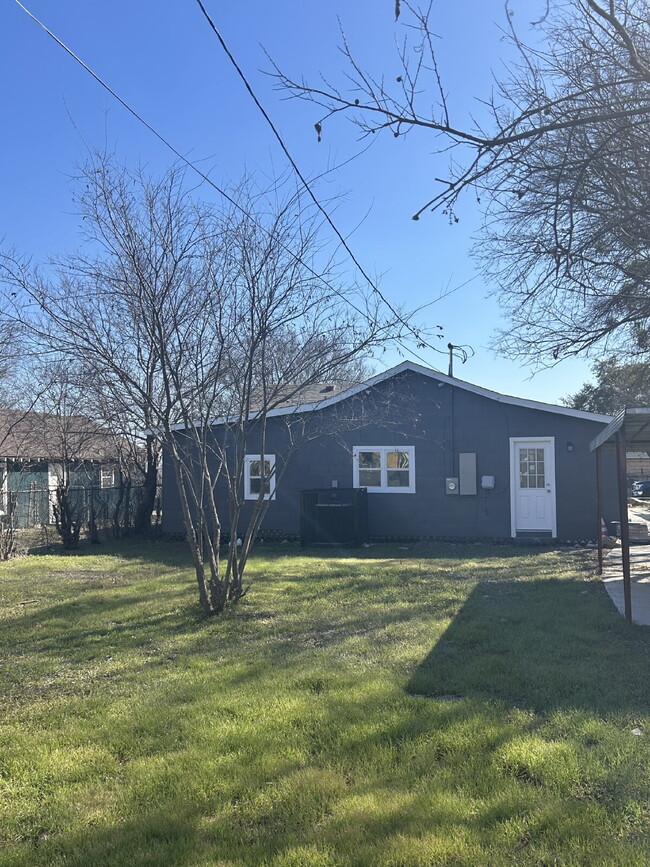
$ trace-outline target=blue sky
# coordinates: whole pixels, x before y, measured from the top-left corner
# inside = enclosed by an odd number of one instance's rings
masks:
[[[443,215],[429,215],[414,223],[409,217],[432,195],[435,177],[444,174],[448,158],[435,153],[439,141],[422,131],[401,139],[376,135],[369,150],[320,181],[317,191],[323,200],[341,195],[333,218],[367,271],[378,278],[383,293],[392,303],[415,307],[437,300],[426,312],[426,323],[443,326],[445,342],[472,345],[476,354],[464,365],[455,364],[456,376],[498,391],[552,402],[577,390],[590,373],[587,361],[571,361],[535,375],[515,362],[498,358],[486,347],[495,329],[506,325],[470,257],[471,239],[481,224],[473,202],[467,197],[459,212],[460,223],[450,225]],[[236,181],[246,170],[270,177],[284,172],[285,159],[193,0],[130,0],[27,0],[26,5],[183,154],[202,165],[220,185]],[[0,169],[1,211],[0,238],[40,260],[74,248],[78,241],[78,219],[73,212],[70,177],[90,149],[108,147],[129,165],[143,164],[156,173],[172,164],[174,157],[10,0],[0,8],[0,70],[3,129]],[[304,173],[312,177],[346,160],[365,147],[354,127],[342,120],[326,124],[320,145],[313,129],[319,110],[276,91],[262,45],[285,72],[315,80],[319,73],[340,82],[343,61],[339,51],[339,19],[360,62],[379,73],[399,74],[393,42],[404,32],[393,20],[394,0],[367,0],[316,2],[245,0],[223,3],[207,0],[207,7]],[[450,4],[435,4],[434,21],[449,101],[459,126],[482,111],[477,97],[486,98],[508,52],[498,27],[504,23],[503,0],[457,0]],[[523,28],[537,6],[529,0],[512,0]],[[429,365],[446,371],[446,358],[423,349],[420,354]],[[217,194],[204,184],[196,194],[213,201]],[[395,364],[402,359],[395,353],[384,361]]]

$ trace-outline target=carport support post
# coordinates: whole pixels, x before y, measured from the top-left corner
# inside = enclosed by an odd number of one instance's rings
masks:
[[[621,526],[621,538],[624,594],[625,614],[627,620],[631,622],[632,618],[631,603],[630,549],[629,544],[629,530],[627,500],[627,476],[625,431],[621,428],[616,434],[617,469],[618,485],[619,511]]]
[[[598,548],[598,574],[602,576],[603,568],[603,538],[601,521],[603,520],[602,505],[602,468],[601,447],[596,448],[596,496],[596,528]]]

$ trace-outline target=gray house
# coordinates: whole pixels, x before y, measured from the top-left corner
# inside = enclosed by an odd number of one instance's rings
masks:
[[[269,504],[260,535],[298,535],[305,516],[305,491],[320,491],[321,505],[325,505],[328,491],[366,489],[368,538],[556,539],[583,540],[596,538],[595,462],[588,443],[609,423],[611,417],[499,394],[410,362],[405,362],[366,381],[337,393],[334,387],[325,386],[318,399],[273,409],[267,418],[265,455],[260,455],[260,440],[250,435],[247,443],[243,498],[251,508],[263,485]],[[163,530],[182,533],[183,527],[173,471],[163,473]],[[605,521],[618,519],[613,465],[604,467]],[[215,422],[214,437],[223,438],[228,425]],[[346,499],[331,493],[332,504]],[[296,446],[298,425],[303,439]]]

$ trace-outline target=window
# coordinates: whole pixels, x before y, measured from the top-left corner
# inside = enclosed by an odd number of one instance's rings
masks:
[[[523,447],[519,449],[520,473],[520,488],[543,488],[546,486],[545,473],[545,457],[543,448],[529,448]]]
[[[260,455],[246,455],[244,466],[244,489],[245,499],[252,500],[258,499],[261,490],[264,490],[264,499],[273,499],[275,495],[275,456],[266,454],[263,462]]]
[[[102,489],[117,487],[118,485],[117,474],[117,470],[115,467],[105,466],[101,466],[100,485]]]
[[[354,487],[366,487],[369,492],[414,493],[415,485],[414,446],[397,447],[391,446],[354,446],[353,451],[353,481]]]

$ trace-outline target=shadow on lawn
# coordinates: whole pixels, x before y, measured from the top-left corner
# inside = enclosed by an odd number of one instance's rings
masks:
[[[287,721],[286,738],[312,744],[306,768],[289,759],[281,765],[263,766],[245,741],[231,744],[238,757],[229,774],[227,765],[214,764],[207,755],[203,785],[184,790],[182,766],[172,751],[161,756],[159,780],[152,803],[144,805],[140,792],[123,793],[131,818],[103,826],[88,825],[79,833],[54,835],[42,846],[43,859],[34,864],[64,863],[70,867],[85,867],[89,864],[123,867],[127,864],[176,867],[188,864],[271,864],[288,852],[299,851],[282,864],[292,865],[356,863],[366,865],[375,863],[378,850],[403,834],[419,835],[422,831],[422,806],[413,810],[422,796],[413,792],[411,750],[431,728],[431,720],[426,714],[409,713],[399,722],[387,722],[384,729],[347,743],[351,765],[353,752],[371,750],[373,754],[392,751],[395,771],[378,785],[372,774],[368,782],[355,783],[353,769],[347,773],[326,767],[339,738],[347,736],[344,721],[352,708],[355,715],[370,718],[376,713],[375,700],[328,703],[316,715]],[[475,823],[470,815],[460,815],[441,798],[436,804],[426,799],[426,823],[473,833]],[[435,723],[443,732],[467,721],[467,711],[450,705],[439,709]],[[352,788],[359,803],[357,815],[331,816],[338,803],[347,799]],[[332,860],[325,854],[342,843],[346,852],[355,852],[354,860]],[[379,794],[385,802],[376,814],[362,803],[372,803]],[[443,766],[447,757],[439,748],[433,761]],[[259,762],[256,772],[241,769],[248,761],[253,769]],[[504,796],[502,809],[507,813],[509,807]],[[221,745],[215,751],[224,753],[228,746]]]
[[[406,690],[414,695],[474,697],[499,700],[514,706],[543,712],[559,709],[583,709],[600,713],[650,710],[648,675],[650,663],[650,630],[630,625],[615,611],[600,581],[578,583],[564,580],[520,581],[481,581],[468,597],[454,620],[410,678]]]
[[[99,544],[82,543],[77,550],[67,552],[62,549],[56,551],[56,555],[60,557],[83,558],[101,555],[116,556],[124,560],[141,559],[148,563],[157,563],[163,566],[185,568],[191,564],[190,554],[188,546],[185,542],[173,541],[168,541],[156,536],[142,536],[135,535],[116,539],[111,539],[103,541]]]
[[[131,704],[108,705],[102,720],[93,722],[93,735],[102,748],[119,758],[119,774],[113,784],[120,801],[121,821],[85,825],[81,831],[55,833],[40,843],[39,864],[176,865],[207,863],[263,864],[304,842],[324,853],[342,843],[359,864],[373,864],[383,844],[439,826],[450,835],[488,841],[494,823],[520,820],[522,805],[508,790],[492,792],[480,822],[469,809],[446,795],[469,759],[477,763],[517,734],[516,726],[502,723],[489,699],[541,712],[580,709],[601,713],[648,712],[647,670],[650,659],[650,630],[629,626],[613,609],[600,583],[569,580],[516,581],[502,578],[503,566],[484,562],[471,567],[480,580],[468,597],[463,584],[469,577],[451,562],[440,585],[427,598],[422,592],[428,577],[425,562],[410,571],[412,583],[396,584],[393,578],[344,576],[338,567],[323,584],[342,606],[354,587],[360,602],[337,609],[337,623],[329,622],[311,606],[308,619],[284,618],[285,608],[262,610],[257,601],[213,621],[188,616],[191,597],[175,589],[162,591],[180,601],[172,617],[160,622],[154,612],[140,619],[138,626],[115,622],[121,600],[115,599],[107,636],[101,623],[71,638],[69,621],[80,612],[72,604],[52,609],[62,629],[39,649],[49,659],[92,637],[104,638],[103,648],[142,646],[163,627],[184,639],[182,658],[158,661],[146,670],[150,687]],[[453,622],[410,678],[406,690],[419,696],[461,696],[478,702],[409,700],[390,678],[377,680],[376,692],[337,687],[329,669],[336,657],[309,657],[314,648],[353,645],[356,638],[399,641],[399,626],[413,617],[427,623],[448,611]],[[181,565],[179,550],[155,546],[146,553],[132,547],[130,557],[151,557],[168,565]],[[364,608],[362,592],[376,593],[393,584],[395,595],[377,598],[373,610]],[[317,597],[300,590],[300,575],[286,579],[300,606]],[[219,666],[225,646],[237,664],[231,676]],[[274,718],[274,678],[287,709]],[[302,854],[284,863],[328,863]],[[250,681],[248,705],[239,701],[244,681]],[[105,781],[98,782],[96,795],[100,814]],[[413,784],[426,780],[439,800]],[[251,703],[266,723],[254,726]],[[570,837],[572,813],[561,831]],[[395,859],[392,863],[425,863]],[[519,575],[527,566],[518,560]]]

